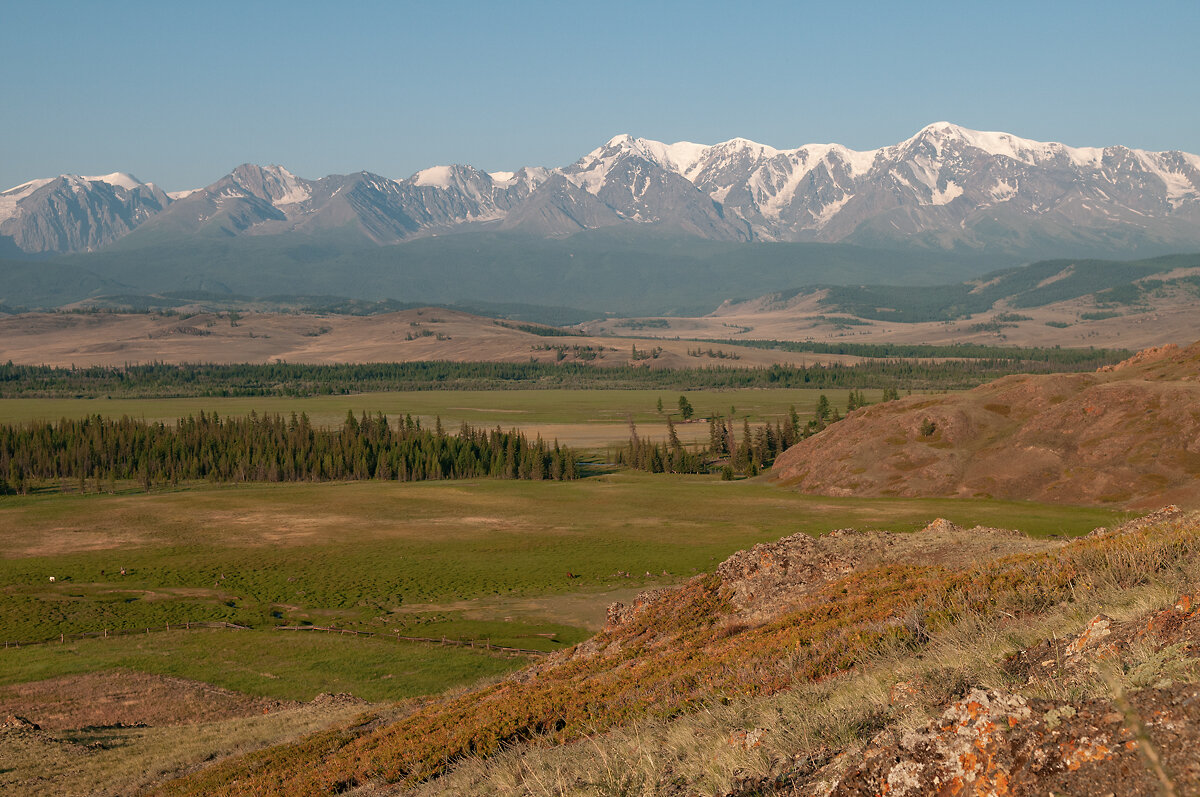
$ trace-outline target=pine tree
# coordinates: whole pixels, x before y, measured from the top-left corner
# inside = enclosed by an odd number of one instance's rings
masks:
[[[678,402],[678,407],[682,418],[685,422],[691,419],[694,413],[694,409],[685,395],[680,395]]]

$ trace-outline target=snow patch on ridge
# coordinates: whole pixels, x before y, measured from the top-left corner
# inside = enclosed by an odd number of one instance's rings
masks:
[[[23,199],[49,183],[53,182],[53,178],[39,178],[0,192],[0,223],[17,214],[17,204]]]
[[[1197,184],[1197,180],[1200,176],[1200,157],[1180,152],[1184,165],[1184,170],[1179,170],[1175,164],[1165,162],[1165,153],[1152,153],[1140,150],[1132,150],[1139,162],[1146,171],[1162,180],[1165,186],[1166,198],[1173,206],[1186,199],[1195,199],[1200,197],[1200,188]],[[1190,177],[1186,171],[1189,166],[1194,176]]]
[[[447,189],[454,184],[454,166],[433,166],[417,172],[412,179],[414,185]]]
[[[845,192],[841,198],[823,206],[819,212],[813,211],[809,211],[813,218],[816,228],[824,227],[849,201],[853,196]]]
[[[935,186],[932,192],[931,200],[931,204],[936,205],[943,205],[947,204],[951,201],[964,193],[964,189],[953,181],[947,181],[946,189],[940,189]]]
[[[1010,200],[1018,193],[1018,189],[1016,185],[1009,183],[1007,179],[1002,179],[989,189],[990,196],[998,203],[1002,203]]]
[[[130,174],[121,172],[115,172],[110,174],[99,176],[81,176],[80,179],[90,182],[102,182],[113,186],[131,190],[144,185],[135,177]]]

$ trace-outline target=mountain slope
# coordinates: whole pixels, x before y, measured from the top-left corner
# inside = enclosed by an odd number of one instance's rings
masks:
[[[115,173],[98,177],[66,175],[51,179],[35,180],[0,193],[0,236],[10,237],[17,248],[25,252],[44,253],[92,251],[121,238],[166,208],[172,200],[154,184],[143,183],[128,174]]]

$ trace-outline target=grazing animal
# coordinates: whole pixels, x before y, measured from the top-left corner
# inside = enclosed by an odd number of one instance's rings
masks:
[[[53,583],[56,582],[56,577],[52,576],[49,577],[49,582]]]

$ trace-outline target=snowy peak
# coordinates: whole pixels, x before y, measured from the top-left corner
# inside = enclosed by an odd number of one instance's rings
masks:
[[[451,165],[431,167],[417,172],[410,178],[414,185],[447,189],[457,182],[457,171],[463,168]]]
[[[26,252],[60,252],[91,251],[119,239],[162,211],[171,203],[171,199],[153,184],[147,184],[126,173],[118,172],[101,176],[62,175],[58,177],[33,180],[0,193],[0,236],[10,236],[17,247]]]
[[[272,165],[264,167],[248,163],[237,166],[226,179],[230,187],[239,189],[247,195],[263,199],[277,207],[303,202],[311,196],[309,181],[298,178],[282,166]]]
[[[145,187],[147,186],[131,174],[120,172],[115,172],[110,174],[101,176],[79,177],[78,179],[90,182],[99,182],[129,190],[133,190],[140,187]]]
[[[997,251],[1038,257],[1131,254],[1200,248],[1200,156],[1181,152],[1150,152],[1121,146],[1079,147],[972,129],[940,120],[898,143],[862,152],[831,142],[783,149],[737,137],[711,145],[685,141],[669,143],[622,133],[562,168],[527,167],[490,173],[464,164],[435,165],[398,181],[365,172],[307,180],[278,165],[243,164],[207,188],[168,194],[124,171],[90,177],[71,175],[35,180],[0,192],[0,231],[28,252],[76,251],[104,246],[149,221],[155,242],[167,235],[211,233],[232,236],[357,229],[371,242],[388,244],[443,232],[501,228],[554,237],[619,224],[653,226],[667,232],[721,240],[848,242],[880,247],[909,246]]]

